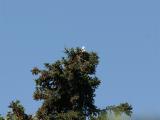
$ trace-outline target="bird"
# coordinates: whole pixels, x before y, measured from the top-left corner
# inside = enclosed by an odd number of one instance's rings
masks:
[[[85,47],[83,45],[81,49],[83,53],[84,51],[85,53]]]

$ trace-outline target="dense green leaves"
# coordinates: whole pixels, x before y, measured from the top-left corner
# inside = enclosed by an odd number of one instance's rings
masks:
[[[65,57],[52,63],[44,63],[44,69],[40,69],[37,67],[32,68],[32,74],[36,76],[35,82],[36,84],[35,91],[33,95],[34,100],[41,100],[42,104],[34,116],[28,115],[26,114],[24,108],[19,101],[12,101],[9,106],[10,110],[6,116],[6,120],[87,120],[110,120],[109,117],[113,113],[116,117],[125,114],[130,117],[132,112],[132,107],[128,103],[124,103],[117,106],[109,106],[105,109],[101,110],[96,107],[94,103],[95,91],[100,84],[100,80],[98,78],[95,74],[96,72],[96,68],[99,62],[99,56],[94,52],[87,52],[80,48],[72,48],[70,49],[65,49],[64,54],[65,52]],[[4,120],[4,118],[0,116],[0,120]]]
[[[12,110],[8,112],[7,116],[7,120],[32,120],[32,116],[31,115],[27,115],[25,112],[24,107],[19,103],[21,102],[17,100],[17,101],[14,102],[14,101],[11,102],[9,106],[9,108]]]
[[[84,118],[93,114],[96,115],[98,111],[96,106],[94,105],[95,89],[99,86],[100,82],[100,81],[95,75],[95,70],[98,63],[98,57],[96,53],[92,52],[87,52],[83,51],[79,48],[74,49],[73,48],[69,49],[65,49],[66,57],[64,57],[60,60],[58,60],[54,63],[48,64],[50,63],[45,63],[45,69],[41,70],[35,67],[32,71],[33,74],[38,75],[38,78],[35,80],[36,84],[36,91],[34,92],[34,96],[33,96],[35,100],[43,100],[43,105],[39,109],[37,113],[37,117],[40,118],[44,118],[45,120],[45,116],[49,116],[48,120],[49,119],[55,119],[58,117],[66,116],[69,114],[74,113],[73,116],[79,116],[76,118],[83,116],[84,116]]]
[[[0,120],[5,120],[1,115],[0,116]]]

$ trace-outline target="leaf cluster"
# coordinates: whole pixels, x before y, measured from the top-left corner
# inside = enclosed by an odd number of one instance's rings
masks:
[[[8,112],[7,116],[7,120],[32,120],[32,116],[31,115],[27,115],[25,112],[24,108],[20,103],[20,101],[16,100],[17,101],[12,101],[9,106],[9,108],[12,110]]]
[[[66,58],[64,56],[61,60],[57,60],[54,64],[45,63],[45,69],[41,70],[36,67],[32,70],[32,74],[36,75],[39,77],[35,80],[36,84],[36,91],[35,91],[33,96],[35,100],[43,100],[43,104],[42,105],[39,109],[37,113],[37,117],[46,119],[45,116],[49,116],[48,120],[49,119],[54,119],[58,117],[59,116],[67,116],[68,114],[75,113],[77,113],[73,115],[85,116],[89,116],[93,114],[97,114],[97,108],[94,104],[95,90],[99,85],[100,84],[100,80],[95,76],[95,71],[99,61],[97,60],[99,59],[96,53],[92,52],[90,52],[82,51],[80,47],[75,49],[71,48],[72,49],[65,49]]]
[[[7,115],[6,120],[87,120],[108,120],[108,114],[113,113],[116,115],[127,114],[125,115],[131,116],[132,112],[132,106],[127,103],[123,103],[117,106],[109,106],[102,110],[98,109],[94,102],[95,92],[101,82],[96,75],[96,68],[99,62],[99,58],[96,52],[88,52],[81,49],[82,48],[78,48],[65,49],[64,54],[65,52],[65,57],[63,57],[59,60],[58,60],[53,63],[44,63],[44,69],[40,69],[37,67],[35,67],[31,70],[32,74],[36,76],[35,83],[36,83],[35,92],[33,93],[33,97],[35,101],[41,100],[42,104],[34,116],[26,114],[24,107],[20,103],[20,101],[12,101],[9,106],[10,110]],[[4,118],[0,116],[0,120],[4,120]]]

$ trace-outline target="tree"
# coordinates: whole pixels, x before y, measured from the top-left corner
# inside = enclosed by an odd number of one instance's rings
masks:
[[[128,103],[124,103],[117,106],[109,106],[104,109],[98,109],[94,103],[95,91],[100,84],[100,81],[96,75],[96,68],[99,62],[99,56],[94,52],[88,52],[83,49],[79,48],[73,48],[69,49],[65,49],[64,54],[65,52],[65,57],[63,57],[59,60],[58,60],[53,63],[44,63],[44,69],[40,69],[35,66],[32,70],[32,74],[37,76],[35,80],[36,86],[33,96],[34,100],[41,100],[42,104],[36,113],[36,116],[32,117],[32,115],[26,115],[24,107],[20,103],[20,101],[12,101],[9,106],[11,110],[8,112],[6,120],[87,120],[109,120],[109,115],[113,113],[117,118],[124,113],[129,116],[131,115],[132,111],[132,107]],[[0,120],[4,120],[4,118],[0,116]]]
[[[99,58],[95,52],[87,52],[79,48],[73,49],[75,48],[70,48],[72,49],[65,49],[65,54],[67,55],[60,60],[58,60],[54,63],[48,64],[50,63],[45,63],[45,69],[40,70],[36,67],[32,69],[32,74],[36,75],[38,76],[36,80],[35,79],[36,85],[36,89],[34,93],[33,98],[36,100],[43,100],[43,104],[42,105],[39,109],[37,113],[37,117],[38,119],[47,120],[85,120],[88,116],[88,118],[93,115],[97,115],[99,110],[97,108],[94,103],[95,91],[98,86],[99,86],[100,82],[100,81],[96,76],[95,74],[96,68],[99,62]]]
[[[105,111],[106,110],[107,111],[111,111],[115,113],[115,115],[120,115],[124,113],[125,114],[128,116],[131,116],[132,112],[132,108],[133,110],[132,106],[127,103],[121,103],[120,105],[116,106],[115,105],[106,107]]]
[[[11,107],[11,111],[8,112],[7,116],[7,120],[32,120],[32,116],[31,115],[27,115],[25,112],[24,107],[19,103],[21,102],[17,100],[17,101],[14,102],[14,101],[11,102],[9,106],[10,109]]]
[[[0,113],[0,120],[4,120],[4,119],[1,115]]]
[[[94,115],[91,119],[92,120],[125,120],[123,119],[127,120],[130,119],[132,112],[132,106],[127,103],[121,103],[120,105],[114,106],[116,105],[112,106],[109,106],[99,112],[98,116],[95,117]]]

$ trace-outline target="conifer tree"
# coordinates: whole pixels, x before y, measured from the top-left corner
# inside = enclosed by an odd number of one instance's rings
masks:
[[[1,115],[0,113],[0,120],[4,120],[4,119]]]
[[[10,110],[11,109],[7,114],[7,118],[5,119],[10,120],[32,120],[32,116],[31,115],[27,115],[25,112],[24,108],[20,103],[20,101],[16,100],[17,101],[12,101],[9,106]]]
[[[73,48],[69,49],[65,49],[64,54],[65,52],[65,57],[63,57],[59,60],[58,60],[53,63],[44,63],[44,69],[40,69],[35,66],[32,70],[32,74],[37,76],[35,80],[36,86],[33,96],[34,100],[41,100],[42,104],[38,110],[36,116],[32,117],[32,115],[26,115],[24,108],[20,103],[20,101],[12,101],[9,107],[11,109],[6,116],[6,120],[87,120],[85,119],[92,120],[103,120],[108,119],[108,113],[112,112],[116,115],[127,114],[125,115],[131,116],[132,110],[132,106],[127,103],[124,103],[117,106],[109,106],[102,110],[97,108],[94,102],[95,92],[96,88],[100,85],[100,81],[96,75],[96,68],[99,62],[99,56],[94,52],[88,52],[84,49],[78,48]],[[0,120],[4,120],[4,118],[0,116]]]
[[[36,89],[34,93],[33,98],[36,100],[42,100],[43,102],[37,113],[37,118],[41,120],[84,120],[88,117],[92,116],[97,115],[98,111],[99,111],[97,108],[94,103],[95,91],[98,86],[99,86],[100,82],[100,80],[96,77],[95,72],[96,72],[96,68],[99,62],[99,58],[95,52],[89,52],[85,51],[80,48],[73,48],[69,49],[65,49],[64,54],[67,55],[60,60],[58,60],[54,63],[45,63],[45,68],[41,70],[36,67],[32,69],[32,74],[37,75],[37,79],[35,80],[36,84]]]

